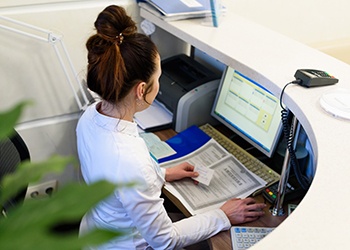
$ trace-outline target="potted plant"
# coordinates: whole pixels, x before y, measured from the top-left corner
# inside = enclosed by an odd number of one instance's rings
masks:
[[[96,230],[82,237],[78,237],[77,230],[70,231],[60,230],[63,225],[80,221],[86,211],[98,202],[112,193],[117,186],[106,181],[102,181],[89,186],[81,183],[71,183],[58,190],[50,198],[37,200],[31,199],[27,200],[22,204],[0,218],[0,249],[19,249],[23,250],[28,249],[34,249],[38,250],[45,249],[57,250],[68,249],[81,249],[85,246],[90,245],[100,244],[121,235],[119,231]],[[45,174],[54,172],[58,173],[63,170],[69,164],[76,164],[77,160],[73,157],[64,157],[56,155],[44,162],[35,163],[27,161],[20,164],[15,172],[7,175],[1,180],[0,187],[0,204],[4,204],[4,202],[30,183],[39,181]],[[27,102],[22,102],[11,109],[7,111],[0,113],[0,140],[9,135],[16,124]]]

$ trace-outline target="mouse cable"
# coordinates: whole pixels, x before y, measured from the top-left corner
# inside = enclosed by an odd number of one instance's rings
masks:
[[[282,90],[280,97],[280,105],[282,109],[281,112],[281,118],[283,126],[283,133],[287,143],[287,148],[290,154],[290,163],[293,168],[295,176],[297,179],[301,187],[305,190],[307,190],[310,184],[310,182],[307,177],[302,174],[297,158],[293,145],[293,126],[289,124],[288,118],[289,114],[288,110],[282,105],[282,100],[284,92],[287,86],[291,84],[300,84],[300,80],[298,79],[293,81],[286,84]]]

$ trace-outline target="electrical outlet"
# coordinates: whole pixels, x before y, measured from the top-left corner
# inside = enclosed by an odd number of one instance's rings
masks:
[[[27,189],[27,191],[25,199],[37,199],[46,198],[51,196],[53,192],[56,192],[58,187],[58,181],[56,180],[51,180],[46,182],[45,182],[34,185],[30,185]]]

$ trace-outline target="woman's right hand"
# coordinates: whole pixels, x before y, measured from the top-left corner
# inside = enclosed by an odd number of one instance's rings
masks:
[[[265,214],[263,210],[266,206],[266,204],[262,203],[257,203],[254,199],[249,197],[244,199],[234,198],[229,200],[220,207],[221,211],[222,209],[226,215],[229,219],[231,223],[231,225],[239,224],[253,221],[259,218]]]
[[[166,169],[165,180],[169,182],[183,179],[184,178],[189,178],[196,177],[200,174],[198,172],[194,172],[194,166],[186,162],[181,163],[173,167],[167,168]]]

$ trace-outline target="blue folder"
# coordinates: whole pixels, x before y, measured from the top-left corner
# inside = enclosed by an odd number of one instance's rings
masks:
[[[212,138],[209,136],[199,128],[194,125],[190,127],[179,133],[166,141],[166,143],[172,147],[177,153],[173,155],[160,159],[158,159],[159,164],[160,163],[179,158],[192,152],[196,150],[202,146],[206,143]]]

